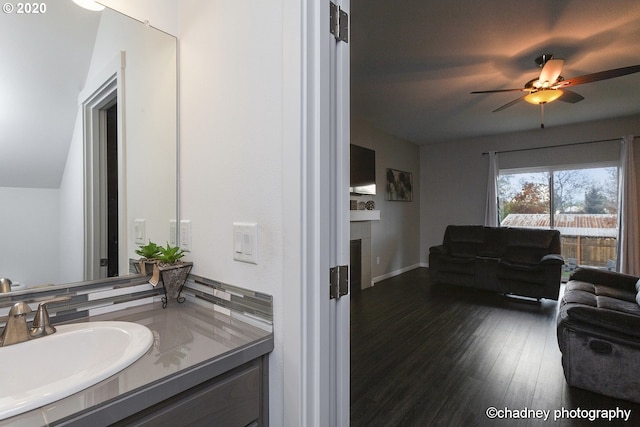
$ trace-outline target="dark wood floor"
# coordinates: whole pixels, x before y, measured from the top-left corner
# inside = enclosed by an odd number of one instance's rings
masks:
[[[517,426],[544,425],[575,426],[597,426],[640,425],[640,405],[595,394],[568,386],[564,378],[556,337],[555,323],[557,308],[557,301],[524,302],[494,294],[454,287],[432,286],[428,279],[428,269],[421,268],[378,283],[373,287],[351,295],[351,426],[475,426],[494,425]],[[620,419],[613,420],[563,419],[553,422],[554,412],[563,410],[584,409],[631,410],[631,416],[626,423]],[[549,410],[549,420],[521,419],[491,420],[485,414],[489,407],[514,410]]]

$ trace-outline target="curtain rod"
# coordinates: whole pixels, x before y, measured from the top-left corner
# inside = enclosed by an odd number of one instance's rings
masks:
[[[615,138],[599,140],[580,142],[564,144],[556,145],[551,145],[536,147],[516,149],[499,151],[496,151],[496,154],[515,152],[528,151],[542,149],[563,147],[570,146],[583,145],[597,143],[617,141],[622,141],[623,137],[618,137],[620,138]],[[483,152],[482,155],[488,155],[490,152]]]

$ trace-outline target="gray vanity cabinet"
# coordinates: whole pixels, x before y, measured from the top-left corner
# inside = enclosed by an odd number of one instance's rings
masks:
[[[264,418],[264,381],[261,363],[254,363],[250,362],[233,370],[187,390],[146,409],[115,424],[117,426],[208,426],[260,426],[265,425]]]
[[[225,358],[215,363],[197,367],[182,375],[177,375],[128,394],[104,404],[55,422],[50,425],[63,426],[144,426],[173,427],[186,426],[221,427],[268,426],[268,363],[267,356],[263,355],[229,369],[211,375],[210,367],[220,368],[220,364],[225,365],[229,360],[233,361],[236,357]]]

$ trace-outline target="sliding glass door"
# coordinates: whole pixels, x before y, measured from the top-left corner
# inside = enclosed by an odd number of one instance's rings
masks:
[[[500,226],[536,228],[552,228],[560,231],[562,238],[562,254],[565,259],[564,271],[568,274],[579,265],[610,269],[614,271],[616,264],[616,241],[618,233],[618,170],[617,166],[600,165],[585,167],[547,168],[501,170],[498,181],[498,197]]]

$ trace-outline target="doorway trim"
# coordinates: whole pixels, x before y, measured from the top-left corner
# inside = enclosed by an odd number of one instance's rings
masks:
[[[106,109],[118,102],[117,116],[118,128],[117,132],[118,170],[118,235],[119,257],[118,264],[120,273],[128,272],[127,248],[125,164],[125,105],[124,88],[125,52],[123,51],[115,58],[99,73],[89,81],[80,95],[83,117],[83,127],[84,141],[83,146],[84,170],[84,280],[94,280],[106,277],[106,267],[100,267],[100,259],[106,257],[106,193],[102,188],[105,184],[104,169],[101,165],[106,137]]]
[[[336,427],[349,425],[349,295],[344,296],[338,300],[330,300],[329,283],[329,269],[337,264],[343,265],[349,262],[348,158],[349,112],[349,49],[347,45],[338,46],[330,31],[329,13],[330,5],[328,0],[305,0],[298,5],[301,23],[300,106],[301,134],[296,147],[287,147],[287,154],[300,159],[300,187],[289,186],[292,191],[299,191],[301,203],[294,211],[301,213],[296,217],[285,214],[288,231],[295,223],[300,227],[286,235],[284,239],[299,238],[299,254],[288,252],[285,244],[285,283],[291,283],[284,295],[287,319],[283,327],[283,341],[288,351],[287,368],[283,373],[283,385],[284,425],[302,425],[312,427]],[[349,0],[341,0],[339,5],[348,13]],[[294,274],[289,274],[288,265],[299,265]]]

